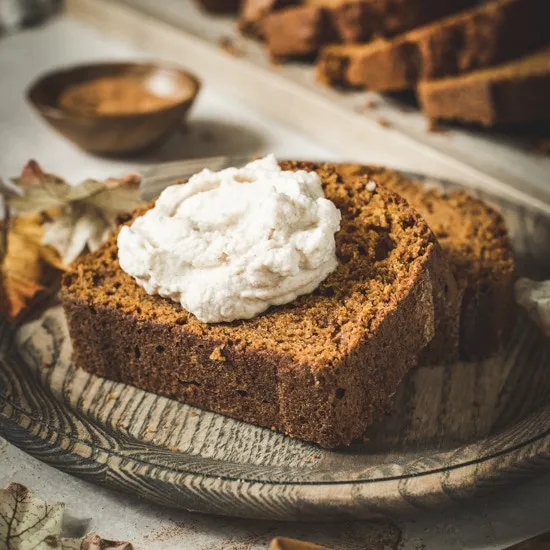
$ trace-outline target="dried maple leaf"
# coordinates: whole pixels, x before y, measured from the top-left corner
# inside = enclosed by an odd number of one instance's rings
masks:
[[[23,310],[27,308],[37,295],[57,288],[64,265],[56,251],[42,244],[43,230],[43,214],[32,214],[14,219],[11,223],[8,216],[4,216],[2,231],[2,251],[0,269],[0,312],[10,320],[16,319]]]
[[[44,547],[46,543],[46,538],[52,535],[56,536],[60,535],[64,507],[63,503],[48,503],[39,499],[34,498],[26,487],[12,482],[5,490],[0,490],[0,546],[9,550],[22,549],[31,549]]]
[[[40,550],[56,548],[62,550],[132,550],[133,546],[129,542],[110,541],[93,534],[79,539],[68,539],[61,536],[63,517],[65,505],[60,502],[45,502],[22,485],[13,482],[5,489],[0,489],[0,547],[9,550]]]
[[[111,178],[104,181],[89,179],[75,186],[70,185],[58,176],[44,172],[36,161],[29,161],[23,170],[21,176],[12,180],[14,184],[7,184],[0,181],[0,192],[18,213],[34,213],[54,210],[55,214],[45,227],[43,242],[52,246],[59,252],[65,263],[72,263],[86,248],[92,252],[97,249],[114,227],[117,215],[124,211],[132,210],[141,203],[139,188],[140,176],[136,174],[131,174],[121,178]]]

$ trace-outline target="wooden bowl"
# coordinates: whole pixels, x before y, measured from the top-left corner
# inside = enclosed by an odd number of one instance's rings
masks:
[[[167,137],[181,122],[193,103],[200,88],[200,83],[195,76],[178,68],[149,63],[128,63],[124,62],[81,65],[48,73],[42,76],[30,86],[27,92],[27,99],[50,125],[81,148],[94,153],[116,155],[135,153],[145,149]],[[96,112],[71,108],[61,104],[60,99],[69,88],[101,79],[109,79],[129,76],[138,93],[140,88],[162,99],[162,105],[145,110],[133,112],[133,107],[126,106],[123,112]]]

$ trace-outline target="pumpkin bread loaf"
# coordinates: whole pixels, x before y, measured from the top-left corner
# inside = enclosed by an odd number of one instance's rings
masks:
[[[472,5],[475,0],[449,0],[445,2],[438,0],[304,0],[301,4],[281,9],[274,9],[264,15],[261,21],[262,33],[266,41],[266,47],[273,58],[285,58],[311,56],[317,53],[322,46],[331,42],[341,42],[348,43],[368,41],[377,36],[389,37],[413,28]]]
[[[339,267],[312,293],[283,306],[272,308],[251,320],[206,325],[170,300],[148,295],[119,267],[115,234],[100,249],[81,258],[64,278],[62,296],[73,344],[75,365],[93,373],[241,420],[282,431],[286,434],[330,448],[349,443],[362,434],[377,411],[388,410],[400,381],[434,337],[444,302],[451,311],[458,311],[458,290],[444,255],[426,222],[398,195],[384,187],[370,184],[366,178],[341,178],[333,166],[294,162],[282,164],[285,169],[317,170],[327,195],[342,212],[341,230],[335,235]],[[457,312],[443,316],[458,324]],[[144,214],[146,206],[132,215]]]
[[[353,180],[359,176],[368,177],[400,194],[422,215],[436,236],[448,259],[462,297],[460,320],[460,357],[465,360],[482,360],[500,351],[509,339],[515,319],[515,304],[513,287],[516,276],[515,261],[511,242],[503,219],[497,212],[485,203],[463,191],[454,191],[447,193],[435,188],[427,188],[397,172],[377,167],[343,164],[336,167],[345,180]]]
[[[319,80],[330,85],[360,87],[376,91],[403,90],[413,88],[419,80],[436,78],[468,72],[479,68],[488,67],[525,54],[550,43],[550,6],[547,0],[490,0],[475,7],[415,29],[390,40],[377,40],[364,44],[338,44],[327,46],[321,50],[317,66],[317,75]]]

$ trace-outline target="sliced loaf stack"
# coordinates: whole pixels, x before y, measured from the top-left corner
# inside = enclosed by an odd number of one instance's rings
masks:
[[[476,0],[449,0],[445,2],[437,0],[245,0],[241,13],[240,25],[241,29],[265,38],[267,49],[273,58],[286,58],[310,56],[315,55],[323,45],[333,42],[355,43],[369,40],[376,36],[391,36],[472,5]]]
[[[448,361],[458,354],[458,290],[447,259],[424,219],[398,195],[382,185],[369,186],[363,178],[344,180],[331,165],[286,161],[284,170],[315,170],[321,179],[325,193],[342,212],[341,229],[336,235],[337,269],[313,291],[284,306],[274,307],[250,320],[204,324],[171,300],[148,294],[119,266],[116,234],[97,251],[81,258],[66,275],[63,284],[63,300],[73,344],[75,365],[93,373],[195,406],[272,429],[331,448],[361,436],[376,414],[390,410],[397,387],[409,369],[418,363],[418,356],[435,340]],[[133,216],[143,215],[147,207],[135,211]]]
[[[240,26],[243,32],[263,38],[272,58],[279,59],[317,57],[317,76],[319,81],[335,87],[360,88],[380,92],[416,90],[423,110],[431,119],[454,120],[489,126],[547,121],[550,117],[549,94],[550,78],[550,1],[543,0],[243,0],[240,12]]]
[[[544,14],[550,7],[547,0],[496,0],[411,31],[391,40],[379,40],[365,44],[335,45],[327,47],[322,51],[318,65],[318,78],[324,82],[359,86],[378,91],[411,89],[420,80],[435,78],[462,73],[508,60],[537,48],[550,40],[550,20],[545,20]]]
[[[329,85],[368,89],[381,92],[418,88],[420,101],[427,115],[434,119],[451,119],[490,125],[548,120],[548,104],[542,98],[547,97],[550,78],[549,53],[544,49],[550,42],[550,3],[546,0],[488,0],[479,5],[407,32],[390,40],[380,39],[365,43],[335,44],[324,47],[318,59],[317,74],[319,80]]]

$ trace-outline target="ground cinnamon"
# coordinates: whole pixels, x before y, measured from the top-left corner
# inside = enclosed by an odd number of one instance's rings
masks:
[[[156,111],[174,104],[177,100],[172,96],[162,96],[154,93],[148,89],[144,80],[133,76],[119,76],[117,77],[106,77],[72,85],[61,93],[58,104],[64,109],[81,114],[93,114],[104,115],[127,114]]]

